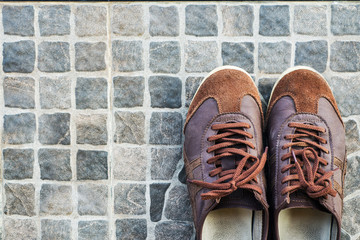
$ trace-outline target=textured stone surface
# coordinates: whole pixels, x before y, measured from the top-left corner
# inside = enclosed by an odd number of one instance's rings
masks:
[[[150,123],[150,144],[163,144],[168,145],[181,144],[182,128],[182,117],[180,113],[172,112],[153,112],[151,116]]]
[[[272,6],[261,6],[260,9],[260,20],[259,33],[260,35],[269,36],[286,36],[290,35],[290,31],[289,26],[290,19],[289,6],[283,5],[276,5]]]
[[[98,215],[102,216],[107,214],[108,196],[108,189],[106,185],[84,184],[78,186],[78,211],[79,215]]]
[[[70,220],[58,220],[46,219],[42,219],[41,222],[41,240],[51,240],[55,239],[70,240],[72,239],[71,236],[72,229]]]
[[[185,106],[188,107],[189,107],[190,104],[199,86],[203,79],[202,77],[189,77],[186,79],[185,88],[185,101],[186,99]]]
[[[150,67],[151,71],[155,73],[179,73],[181,61],[180,56],[180,46],[179,42],[173,41],[167,41],[165,42],[150,42],[150,53],[149,57]]]
[[[187,222],[173,221],[167,221],[159,223],[158,223],[155,228],[155,239],[158,240],[167,239],[180,240],[187,239],[191,239],[193,232],[194,232],[193,225]]]
[[[145,118],[144,113],[140,112],[123,112],[117,111],[119,112],[115,112],[115,120],[116,128],[114,136],[114,143],[124,143],[145,144]]]
[[[73,212],[72,201],[72,190],[71,186],[67,185],[49,184],[42,184],[40,192],[40,215],[69,215]]]
[[[358,199],[357,198],[353,198],[349,200],[344,202],[343,214],[342,221],[342,228],[347,232],[353,235],[359,232],[360,230],[360,217],[359,219],[360,213],[360,203]]]
[[[41,77],[39,81],[40,106],[44,109],[50,109],[54,108],[63,109],[67,109],[71,107],[71,80],[65,77],[53,78]]]
[[[254,9],[253,6],[245,5],[240,6],[222,6],[221,11],[222,9],[223,27],[223,34],[226,36],[253,36]]]
[[[107,15],[107,11],[106,7],[100,6],[95,6],[83,5],[77,7],[75,11],[75,31],[76,35],[81,37],[92,36],[105,36],[107,33],[107,26],[106,22]]]
[[[33,177],[34,155],[34,150],[32,149],[4,149],[3,152],[3,164],[4,170],[3,177],[6,179],[11,180],[28,179]]]
[[[5,115],[3,121],[4,119],[3,126],[2,139],[3,143],[12,144],[16,144],[33,143],[34,141],[35,129],[36,131],[35,115],[32,113],[20,113],[22,114],[9,115]]]
[[[154,183],[150,185],[150,196],[151,200],[150,211],[150,217],[151,221],[156,222],[161,220],[164,204],[165,195],[166,191],[170,185],[170,183]]]
[[[153,5],[155,6],[150,6],[149,10],[150,14],[150,21],[149,32],[151,36],[178,36],[179,34],[179,17],[178,10],[176,6],[163,7]]]
[[[95,151],[79,150],[77,153],[77,179],[80,180],[96,180],[107,179],[108,177],[108,164],[107,159],[108,153],[104,151]]]
[[[67,181],[71,180],[72,176],[72,172],[70,162],[70,150],[64,149],[39,149],[38,154],[38,163],[39,161],[41,180],[48,180]]]
[[[178,186],[174,186],[170,191],[169,194],[165,208],[165,217],[172,220],[188,221],[192,221],[192,217],[190,201],[187,188],[183,185],[176,185]]]
[[[149,88],[151,100],[151,107],[176,108],[181,107],[181,98],[182,84],[180,79],[176,77],[162,76],[151,76],[148,81],[149,81]]]
[[[35,220],[31,219],[18,219],[6,218],[4,221],[4,239],[7,240],[20,240],[18,239],[27,240],[36,240],[37,238],[37,226]]]
[[[145,240],[147,237],[147,223],[145,219],[119,219],[115,221],[116,229],[116,239],[119,240],[134,240],[132,239],[141,240]]]
[[[4,33],[9,35],[32,36],[34,35],[34,7],[25,5],[26,6],[4,6],[2,9],[2,20],[4,29]]]
[[[152,148],[151,151],[151,178],[154,180],[169,180],[172,178],[177,166],[178,162],[181,160],[182,156],[182,148],[181,148],[175,147],[177,148],[161,148],[163,149],[156,148]]]
[[[344,195],[346,196],[359,190],[360,180],[358,176],[359,176],[360,172],[360,156],[353,156],[347,159],[347,170],[346,174],[345,183]]]
[[[326,23],[327,19],[326,15],[327,7],[325,6],[307,6],[302,5],[294,7],[294,30],[297,34],[310,35],[319,36],[323,36],[327,35],[327,30]]]
[[[222,44],[222,53],[223,65],[228,65],[237,66],[241,68],[250,73],[254,73],[254,44],[249,42],[244,43],[224,42]]]
[[[144,13],[143,6],[139,5],[132,5],[128,6],[124,5],[114,5],[113,8],[113,12],[111,25],[113,33],[125,36],[140,36],[144,33],[145,29],[144,22]]]
[[[185,9],[185,17],[186,27],[185,32],[187,35],[204,36],[217,36],[218,32],[217,23],[218,18],[217,14],[216,5],[188,5]]]
[[[40,34],[41,36],[62,35],[70,35],[70,15],[71,11],[70,6],[66,5],[49,5],[47,6],[41,6],[39,13],[39,22]]]
[[[35,187],[31,184],[13,184],[7,183],[9,184],[5,184],[5,191],[6,201],[4,209],[4,213],[7,215],[15,215],[34,216],[35,214],[34,210],[35,206]]]
[[[215,41],[193,41],[189,40],[185,47],[185,68],[186,72],[209,72],[215,68],[218,64],[217,58],[218,52],[218,47]]]
[[[75,44],[75,67],[76,71],[99,71],[104,70],[106,69],[105,58],[106,44],[103,42],[91,43],[83,42],[79,42]]]
[[[96,109],[107,108],[107,80],[104,78],[78,78],[76,84],[75,92],[76,100],[76,109]]]
[[[119,147],[114,148],[113,161],[113,175],[114,179],[124,180],[145,181],[146,179],[146,170],[147,166],[146,153],[146,149],[141,147],[131,148]]]
[[[143,56],[143,49],[141,41],[124,41],[116,40],[112,42],[112,58],[113,70],[116,71],[125,72],[140,71],[144,69]]]
[[[360,33],[360,6],[358,5],[345,5],[333,4],[331,7],[331,32],[335,35],[359,35]]]
[[[282,42],[270,43],[259,43],[259,61],[258,66],[260,71],[266,73],[281,73],[290,67],[291,53],[291,44],[287,42],[283,41]]]
[[[70,113],[56,113],[54,114],[44,114],[39,117],[39,139],[40,143],[45,144],[51,145],[56,144],[66,145],[70,145]]]
[[[106,145],[107,143],[108,138],[107,129],[107,115],[101,114],[94,114],[90,115],[78,115],[76,122],[77,144],[83,144],[102,145]]]
[[[3,42],[3,72],[7,72],[31,73],[34,69],[35,59],[35,43],[30,40],[23,40],[25,41],[11,42]]]
[[[356,151],[360,150],[360,133],[359,124],[354,119],[350,119],[344,122],[345,125],[346,147],[347,154],[350,154]]]
[[[144,87],[145,89],[144,77],[140,76],[135,77],[119,76],[118,77],[114,77],[113,81],[114,91],[114,106],[119,108],[124,107],[135,107],[143,105],[144,97]]]
[[[70,71],[70,62],[69,43],[65,42],[41,42],[38,47],[38,67],[40,71],[45,72],[65,72]]]
[[[326,69],[328,54],[328,46],[327,41],[321,41],[323,40],[318,41],[314,40],[316,41],[302,42],[297,42],[296,44],[295,59],[295,65],[308,66],[313,68],[319,72],[321,73],[325,71]]]
[[[278,79],[274,78],[260,78],[258,84],[258,90],[259,92],[263,97],[266,103],[267,104],[270,98],[270,95],[272,90],[275,83]]]
[[[78,240],[108,240],[109,238],[108,234],[109,232],[109,225],[107,221],[101,220],[95,220],[93,221],[79,221],[78,226]]]
[[[5,77],[3,83],[4,97],[5,107],[24,108],[24,109],[29,108],[34,108],[35,104],[35,82],[33,78],[25,77]]]
[[[360,42],[349,41],[343,42],[345,41],[337,41],[332,44],[331,43],[330,63],[330,67],[333,71],[340,72],[355,72],[360,71],[360,55],[357,53],[360,52]]]
[[[120,183],[115,186],[114,191],[114,210],[115,214],[124,214],[137,215],[141,215],[146,213],[146,200],[145,196],[146,190],[146,184],[136,184]]]

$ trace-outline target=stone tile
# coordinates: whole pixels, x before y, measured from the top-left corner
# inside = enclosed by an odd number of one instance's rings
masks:
[[[187,188],[183,185],[177,185],[179,186],[175,186],[170,190],[164,212],[166,218],[173,220],[188,221],[192,221],[192,215],[190,201]]]
[[[143,54],[143,49],[141,41],[126,41],[116,40],[112,42],[112,56],[113,70],[115,71],[124,72],[141,71],[144,69]]]
[[[95,220],[91,221],[79,221],[78,226],[78,240],[109,240],[109,225],[107,221],[101,220]]]
[[[147,223],[146,219],[119,219],[115,221],[116,229],[116,239],[119,240],[132,240],[134,239],[139,240],[143,240],[147,239]]]
[[[31,184],[16,184],[7,183],[5,186],[5,193],[6,201],[4,209],[4,213],[7,215],[13,215],[34,216],[35,214],[34,210],[35,206],[35,187]]]
[[[119,108],[126,107],[135,107],[143,105],[144,97],[145,82],[144,77],[140,76],[134,76],[136,77],[128,76],[118,76],[113,78],[114,94],[114,106]]]
[[[218,36],[218,31],[217,25],[218,17],[216,7],[216,5],[188,5],[185,9],[186,25],[185,34],[189,35],[202,36]]]
[[[346,150],[348,155],[352,153],[360,150],[360,131],[359,124],[354,119],[351,119],[344,121],[345,127],[345,132],[346,142],[345,140],[346,146]]]
[[[222,10],[223,33],[226,36],[253,36],[254,9],[254,7],[249,5],[244,5],[240,6],[222,6],[221,10]]]
[[[4,240],[33,240],[37,239],[37,227],[36,223],[34,219],[19,219],[5,218],[4,223]]]
[[[108,189],[106,185],[84,184],[78,186],[78,211],[79,215],[94,215],[103,216],[107,214],[108,196]]]
[[[33,36],[34,36],[34,10],[33,6],[3,6],[2,11],[2,20],[4,29],[4,33],[8,35]]]
[[[189,107],[192,100],[195,94],[203,79],[203,77],[189,77],[186,79],[185,88],[185,106],[188,107]]]
[[[56,113],[54,114],[44,114],[39,117],[39,139],[40,143],[50,145],[57,144],[66,145],[70,145],[70,113]]]
[[[218,54],[218,47],[216,41],[188,41],[185,48],[185,72],[209,72],[218,66],[217,56]]]
[[[164,222],[158,223],[155,228],[155,239],[158,240],[167,239],[180,240],[187,239],[191,239],[194,231],[193,226],[191,223],[178,221],[166,221]]]
[[[276,78],[261,78],[260,80],[259,78],[258,87],[259,93],[262,95],[266,103],[268,103],[270,98],[271,92],[277,80]]]
[[[75,90],[76,102],[76,109],[106,109],[108,106],[107,100],[108,100],[107,92],[108,92],[107,80],[104,78],[77,78],[76,86]]]
[[[30,40],[23,40],[25,41],[11,42],[3,42],[3,72],[10,72],[29,73],[33,72],[34,68],[35,60],[35,43]]]
[[[360,168],[360,156],[353,156],[349,158],[347,158],[347,169],[346,173],[345,182],[344,196],[346,196],[350,194],[355,192],[355,191],[359,190],[360,178],[359,180]],[[360,215],[358,216],[359,218],[360,216]]]
[[[258,65],[260,71],[264,73],[281,73],[290,67],[291,55],[291,43],[283,41],[282,42],[270,43],[259,43],[259,61]]]
[[[177,166],[178,162],[181,160],[182,156],[182,148],[178,147],[174,148],[152,148],[151,151],[151,178],[154,180],[171,180],[173,176]]]
[[[143,112],[126,112],[117,111],[115,114],[115,119],[116,129],[114,135],[114,143],[128,143],[141,144],[145,144],[145,116]]]
[[[33,78],[25,77],[5,77],[3,82],[4,96],[5,107],[10,107],[27,109],[29,108],[33,109],[35,106],[35,100],[34,102],[35,94],[35,81]]]
[[[342,229],[341,230],[341,235],[340,239],[345,240],[351,240],[351,238],[349,234],[347,233]]]
[[[124,180],[145,181],[146,179],[147,158],[146,153],[147,155],[146,149],[141,147],[115,147],[114,149],[113,160],[114,164],[113,165],[113,178],[115,179]]]
[[[150,144],[159,144],[172,145],[181,144],[182,130],[182,114],[175,112],[153,112],[151,116],[150,123]]]
[[[182,164],[182,166],[177,178],[178,178],[179,182],[185,184],[187,183],[187,179],[185,166]]]
[[[47,215],[69,215],[73,212],[72,199],[72,187],[69,185],[47,184],[42,184],[40,192],[40,216]]]
[[[289,25],[290,19],[289,6],[283,5],[275,5],[271,6],[267,5],[262,5],[260,8],[260,19],[259,34],[265,36],[289,36],[290,34]]]
[[[337,102],[338,107],[342,116],[346,117],[350,115],[360,115],[360,98],[359,94],[360,89],[360,85],[358,84],[360,80],[360,76],[354,76],[356,77],[344,78],[337,77],[333,77],[327,80],[333,91],[333,93]]]
[[[120,183],[115,186],[114,191],[114,214],[120,214],[141,215],[146,214],[146,196],[145,198],[146,190],[146,184],[136,184]]]
[[[17,144],[34,143],[34,137],[36,128],[35,115],[32,113],[20,113],[22,114],[6,115],[4,117],[2,139],[3,143],[10,144]]]
[[[45,72],[66,72],[70,71],[70,62],[69,43],[65,42],[41,42],[38,47],[38,67],[40,71]]]
[[[66,77],[52,78],[45,77],[41,77],[39,83],[40,105],[42,109],[53,109],[51,108],[66,109],[71,108],[71,80]]]
[[[46,149],[42,148],[44,149],[39,149],[38,154],[38,160],[40,168],[41,179],[44,180],[69,181],[72,179],[72,171],[70,163],[70,150],[64,149]]]
[[[330,67],[333,71],[340,72],[356,72],[360,71],[360,57],[358,53],[360,50],[360,42],[350,41],[337,41],[332,44],[331,43],[330,63]]]
[[[318,40],[320,41],[314,40],[316,41],[301,42],[297,42],[296,44],[295,59],[295,65],[308,66],[313,68],[319,72],[321,73],[325,71],[326,69],[327,62],[328,56],[328,46],[327,41],[323,40]]]
[[[31,179],[33,176],[34,157],[34,153],[33,149],[4,149],[3,152],[3,161],[4,173],[3,177],[8,180],[10,180]]]
[[[157,73],[178,73],[180,70],[181,61],[180,56],[180,46],[179,42],[173,41],[167,41],[163,42],[150,42],[150,51],[149,58],[150,68],[152,72]]]
[[[80,180],[97,180],[108,179],[108,166],[107,159],[108,153],[104,151],[96,151],[78,150],[77,155],[77,179]]]
[[[124,36],[142,36],[145,30],[144,21],[144,13],[143,6],[139,5],[114,5],[112,9],[112,20],[111,25],[113,34],[118,34]]]
[[[41,36],[64,35],[70,35],[70,16],[71,10],[69,5],[48,5],[46,6],[40,6],[39,17],[39,22],[40,34]]]
[[[71,236],[72,229],[70,220],[58,220],[46,219],[42,219],[41,222],[41,240],[51,240],[55,239],[70,240],[72,239]]]
[[[359,199],[355,197],[344,202],[343,212],[342,223],[342,228],[347,232],[352,235],[357,234],[360,230],[360,203]]]
[[[165,195],[166,191],[170,185],[170,183],[154,183],[150,185],[150,196],[151,200],[150,211],[150,218],[152,222],[157,222],[161,220],[164,205]]]
[[[254,73],[254,44],[250,42],[239,43],[231,42],[223,42],[222,45],[222,53],[223,65],[230,65],[239,67],[250,73]]]
[[[181,101],[182,83],[180,79],[176,77],[164,76],[151,76],[149,79],[149,88],[151,100],[151,107],[156,108],[154,107],[167,108],[177,108],[181,107]]]
[[[332,4],[331,9],[331,32],[335,35],[359,35],[360,33],[360,6],[358,5],[346,5]]]
[[[304,35],[323,36],[327,36],[327,28],[326,24],[327,20],[326,12],[327,10],[327,6],[312,6],[298,5],[300,6],[294,5],[294,29],[295,33]]]
[[[81,5],[76,8],[75,13],[75,31],[76,35],[80,37],[93,36],[107,36],[107,11],[106,7],[85,5]]]
[[[76,71],[98,71],[105,70],[106,68],[105,58],[106,44],[103,42],[90,43],[84,42],[79,42],[75,44],[75,67]]]
[[[158,6],[152,5],[154,6],[150,6],[149,10],[150,14],[150,21],[149,32],[151,36],[178,36],[179,34],[179,15],[177,7],[175,6],[164,7]]]
[[[107,115],[103,114],[82,115],[78,115],[76,122],[77,144],[81,144],[102,145],[106,145],[108,140],[107,125]]]

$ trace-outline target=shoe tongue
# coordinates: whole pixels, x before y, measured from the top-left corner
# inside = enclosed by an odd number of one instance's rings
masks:
[[[262,210],[263,208],[262,204],[255,198],[254,193],[248,190],[242,189],[238,189],[231,194],[221,198],[220,202],[219,203],[214,209],[228,208],[245,208],[253,210]]]
[[[285,205],[284,206],[282,209],[293,208],[310,208],[326,212],[328,212],[319,202],[317,199],[310,198],[307,194],[301,191],[297,191],[291,194],[290,195],[290,203]]]

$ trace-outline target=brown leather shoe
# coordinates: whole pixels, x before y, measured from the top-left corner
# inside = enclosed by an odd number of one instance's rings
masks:
[[[271,227],[275,239],[287,240],[292,239],[322,239],[331,240],[340,239],[344,181],[346,167],[345,134],[343,123],[335,100],[330,88],[324,78],[313,70],[308,68],[300,68],[290,70],[284,74],[276,84],[271,95],[266,117],[269,148],[269,160],[271,188],[269,192],[271,196],[271,222],[275,224]]]
[[[266,239],[268,230],[268,205],[266,201],[264,167],[267,153],[263,153],[262,126],[263,117],[260,99],[257,89],[250,76],[244,70],[234,67],[225,66],[216,69],[205,78],[201,84],[190,105],[188,112],[184,129],[185,138],[184,147],[184,158],[195,226],[198,240]]]

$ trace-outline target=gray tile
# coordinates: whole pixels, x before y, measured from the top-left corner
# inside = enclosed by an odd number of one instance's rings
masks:
[[[144,21],[144,13],[143,6],[139,5],[114,5],[112,9],[112,17],[111,24],[112,32],[124,36],[142,36],[145,30]]]
[[[10,72],[29,73],[33,72],[34,68],[35,60],[35,43],[30,40],[23,40],[25,41],[11,42],[3,42],[3,72]]]
[[[56,239],[67,240],[71,240],[71,235],[72,229],[70,220],[58,220],[46,219],[42,219],[41,222],[41,240],[51,240]]]
[[[33,177],[34,157],[34,149],[3,149],[3,166],[4,168],[3,177],[8,180],[30,179]]]
[[[42,109],[51,109],[55,108],[60,109],[67,109],[71,107],[71,80],[66,77],[51,78],[45,77],[41,77],[39,83],[40,105]]]
[[[66,72],[70,71],[70,62],[69,43],[65,42],[41,42],[38,47],[38,67],[40,71],[45,72]]]
[[[345,5],[333,4],[331,7],[331,32],[335,35],[359,35],[360,33],[360,6],[358,5]]]
[[[186,79],[185,88],[185,101],[186,99],[185,106],[188,107],[189,107],[192,100],[195,94],[203,79],[203,77],[189,77]]]
[[[287,42],[283,41],[282,42],[270,43],[259,43],[259,57],[258,55],[259,61],[258,66],[260,71],[266,73],[281,73],[290,67],[291,53],[291,44]]]
[[[21,108],[26,109],[33,109],[35,106],[35,79],[28,77],[5,77],[3,82],[4,96],[5,107]]]
[[[218,47],[216,41],[188,41],[185,48],[185,68],[186,72],[208,72],[212,70],[218,66],[217,55],[218,57]]]
[[[40,143],[50,145],[58,144],[65,145],[70,145],[70,113],[56,113],[54,114],[44,114],[39,117],[39,139]]]
[[[5,218],[4,223],[4,240],[33,240],[37,239],[37,225],[34,219],[19,219]]]
[[[120,183],[115,186],[114,191],[114,214],[118,214],[141,215],[146,214],[146,196],[145,198],[146,190],[146,184],[136,184]]]
[[[76,71],[98,71],[105,70],[106,68],[105,58],[106,44],[103,42],[90,43],[84,42],[79,42],[75,44],[75,67]]]
[[[146,149],[141,147],[115,147],[113,151],[114,151],[113,158],[113,178],[115,179],[124,180],[145,181],[146,179],[147,158],[146,153]]]
[[[263,97],[266,103],[268,103],[270,98],[271,93],[274,85],[275,85],[275,82],[279,79],[275,78],[260,78],[258,82],[258,88],[259,92]]]
[[[72,187],[68,185],[48,184],[43,184],[40,191],[40,216],[49,215],[69,215],[73,212],[72,199]]]
[[[114,113],[115,117],[115,121],[116,127],[114,135],[114,143],[126,143],[141,144],[145,144],[145,116],[143,112],[124,112],[118,111]]]
[[[294,29],[295,33],[304,35],[323,36],[327,36],[327,15],[326,17],[327,6],[308,6],[302,5],[298,6],[294,5]]]
[[[250,73],[254,73],[254,44],[250,42],[239,43],[231,42],[223,42],[222,45],[222,53],[223,65],[230,65],[239,67]]]
[[[7,215],[17,215],[30,216],[30,217],[35,215],[35,187],[31,184],[26,184],[6,183],[5,186],[5,191],[6,201],[4,209],[4,213]]]
[[[360,131],[359,124],[354,119],[351,119],[344,121],[345,129],[345,135],[346,139],[345,144],[346,142],[346,151],[348,155],[352,153],[360,150]]]
[[[118,76],[113,78],[114,94],[114,106],[119,108],[126,107],[135,107],[143,105],[144,97],[144,90],[145,88],[144,77],[140,76],[134,76],[136,77],[128,76]]]
[[[78,211],[79,215],[90,215],[103,216],[107,214],[108,196],[108,189],[106,185],[84,184],[78,186]]]
[[[107,125],[107,115],[103,114],[99,114],[85,115],[82,114],[77,116],[76,122],[77,144],[81,144],[102,145],[106,145],[108,140]]]
[[[139,240],[143,240],[147,239],[147,223],[146,219],[119,219],[115,221],[116,229],[116,239],[119,240],[135,240],[133,239]]]
[[[42,148],[44,149],[39,149],[38,154],[38,163],[39,161],[41,179],[44,180],[71,181],[72,177],[72,172],[70,162],[70,150],[64,149],[46,149]]]
[[[108,153],[104,151],[81,150],[78,150],[77,155],[77,179],[80,180],[97,180],[108,179],[108,163],[107,161]]]
[[[216,5],[189,5],[185,7],[186,27],[185,32],[187,35],[204,36],[217,36],[218,32],[217,24],[218,18],[216,7]]]
[[[181,144],[182,130],[182,117],[180,113],[174,112],[153,112],[151,116],[150,123],[150,144],[159,144],[172,145]]]
[[[71,10],[69,5],[48,5],[46,6],[40,6],[39,17],[39,22],[40,34],[41,36],[64,35],[70,35],[70,16]]]
[[[2,7],[2,20],[4,29],[4,33],[9,35],[32,36],[34,36],[34,10],[33,6],[6,6],[8,5]]]
[[[166,191],[170,185],[170,183],[154,183],[150,185],[150,196],[151,200],[150,211],[150,218],[152,222],[157,222],[161,220],[164,205],[165,195]]]
[[[150,6],[149,13],[150,11],[150,21],[149,32],[151,36],[178,36],[179,34],[179,15],[177,7],[175,6],[164,7],[158,6],[152,5],[154,6]]]
[[[346,181],[344,191],[344,195],[345,197],[355,192],[359,189],[360,181],[359,177],[358,177],[360,173],[360,156],[353,156],[349,158],[347,158],[347,162]]]
[[[174,186],[169,192],[167,201],[164,212],[167,219],[185,221],[192,221],[192,217],[191,206],[187,188],[183,185],[178,185],[180,186]]]
[[[155,73],[178,73],[180,69],[181,62],[180,55],[180,46],[179,42],[173,41],[168,41],[164,42],[150,42],[150,54],[149,56],[150,70]]]
[[[224,36],[253,36],[254,9],[254,7],[249,5],[244,5],[240,6],[222,6],[223,32]]]
[[[360,202],[358,197],[354,197],[344,202],[343,211],[342,224],[342,228],[347,232],[352,235],[357,234],[360,230]]]
[[[78,78],[76,82],[75,94],[76,100],[76,109],[105,109],[109,106],[107,102],[108,100],[107,91],[108,93],[107,81],[105,78]]]
[[[154,180],[171,180],[175,172],[178,162],[181,160],[182,156],[182,148],[178,147],[174,148],[152,148],[151,151],[151,178]]]
[[[262,5],[260,8],[260,19],[259,34],[265,36],[289,36],[290,34],[289,24],[290,20],[289,6],[285,5]]]
[[[158,223],[155,228],[155,239],[158,240],[167,239],[180,240],[187,239],[191,239],[194,231],[193,226],[192,224],[188,222],[176,221],[167,221],[159,223]]]
[[[350,41],[337,41],[331,44],[330,63],[330,67],[333,71],[340,72],[355,72],[360,71],[360,57],[358,53],[360,50],[360,42]]]
[[[79,221],[78,226],[78,240],[109,240],[109,224],[107,221],[101,220],[95,220],[91,221]]]
[[[164,76],[151,76],[149,79],[149,88],[151,100],[151,107],[156,108],[154,107],[165,108],[177,108],[181,107],[181,100],[182,84],[180,79],[176,77]]]
[[[143,49],[141,41],[126,41],[116,40],[112,42],[112,56],[113,70],[116,71],[125,72],[140,71],[144,69],[143,56]]]
[[[97,36],[106,36],[107,32],[107,11],[106,7],[99,6],[81,5],[76,8],[75,13],[75,31],[76,35],[80,37]]]
[[[4,118],[2,138],[3,143],[11,144],[15,144],[34,143],[34,137],[36,128],[35,115],[32,113],[20,113],[22,114],[9,115],[5,115]]]
[[[313,68],[319,72],[321,73],[325,71],[326,69],[327,62],[328,56],[328,46],[327,41],[323,40],[318,40],[320,41],[314,40],[316,41],[302,42],[297,42],[296,44],[295,59],[295,65],[308,66]]]

